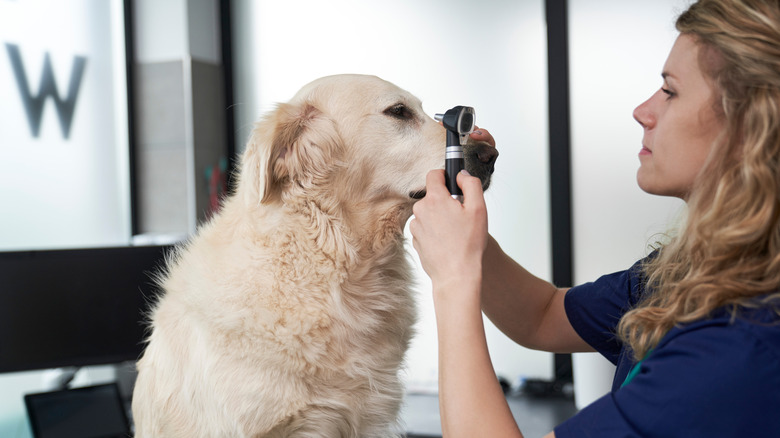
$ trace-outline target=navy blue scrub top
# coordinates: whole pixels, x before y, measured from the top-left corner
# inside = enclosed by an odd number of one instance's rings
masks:
[[[644,292],[641,260],[628,270],[606,275],[591,283],[587,283],[570,289],[565,298],[565,309],[572,326],[585,341],[617,366],[612,391],[555,428],[556,438],[583,437],[605,438],[616,437],[780,437],[780,317],[775,308],[767,307],[741,310],[736,319],[725,309],[717,310],[710,318],[671,329],[638,366],[636,374],[623,386],[628,374],[636,365],[629,351],[615,336],[617,323],[622,315],[639,301]]]

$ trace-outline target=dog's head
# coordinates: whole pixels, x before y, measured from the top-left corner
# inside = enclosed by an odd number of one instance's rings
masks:
[[[424,194],[426,173],[432,169],[444,167],[445,129],[424,113],[419,99],[390,83],[373,76],[339,75],[319,79],[305,86],[288,103],[280,105],[256,126],[243,157],[239,188],[248,203],[255,204],[314,202],[326,211],[337,211],[342,215],[363,209],[404,211],[400,219],[403,223],[410,216],[412,204]],[[482,179],[484,188],[488,187],[497,151],[487,144],[470,144],[465,147],[466,166],[470,173]]]

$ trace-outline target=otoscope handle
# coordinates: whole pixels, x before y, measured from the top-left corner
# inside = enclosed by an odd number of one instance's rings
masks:
[[[459,172],[465,168],[465,163],[462,145],[473,130],[475,126],[474,108],[465,106],[457,106],[450,109],[443,114],[436,114],[434,118],[441,122],[446,131],[445,181],[449,191],[452,197],[463,203],[463,195],[461,190],[457,184],[457,176]]]
[[[463,194],[460,188],[457,184],[457,176],[460,171],[464,169],[465,163],[463,152],[463,148],[460,144],[458,134],[447,131],[447,143],[445,159],[445,181],[449,191],[453,198],[457,199],[463,202]]]

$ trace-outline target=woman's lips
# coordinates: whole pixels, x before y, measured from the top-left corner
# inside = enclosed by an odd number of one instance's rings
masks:
[[[651,155],[652,153],[652,151],[646,147],[643,146],[639,153],[640,156],[647,155]]]

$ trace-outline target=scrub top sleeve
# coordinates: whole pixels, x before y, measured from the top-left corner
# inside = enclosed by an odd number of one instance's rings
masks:
[[[630,269],[603,276],[593,282],[587,283],[571,288],[567,293],[564,300],[564,307],[569,321],[575,330],[587,343],[613,363],[617,364],[621,351],[622,345],[616,337],[616,327],[623,314],[638,302],[643,292],[642,264],[648,259],[643,259],[634,264]]]
[[[780,378],[775,371],[778,361],[777,351],[748,330],[738,329],[727,324],[699,325],[693,329],[674,329],[641,364],[640,373],[626,386],[601,398],[555,429],[556,438],[593,437],[607,438],[642,437],[647,438],[776,436],[780,428],[780,415],[766,415],[780,405]]]

